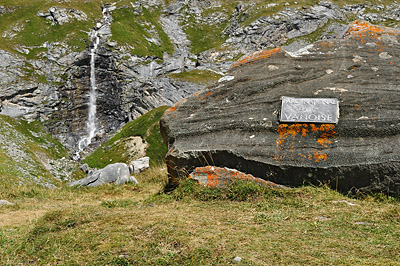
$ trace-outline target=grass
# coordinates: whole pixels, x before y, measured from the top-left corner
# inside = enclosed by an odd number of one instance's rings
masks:
[[[66,156],[67,152],[63,146],[56,140],[46,133],[42,124],[38,122],[30,122],[5,116],[0,116],[0,132],[1,136],[0,153],[0,185],[5,188],[10,188],[22,183],[32,183],[34,179],[38,179],[43,183],[49,182],[53,183],[57,183],[46,166],[49,160],[54,160]]]
[[[1,34],[11,30],[14,26],[19,25],[21,29],[14,38],[3,38],[0,42],[0,48],[6,50],[12,51],[20,45],[31,47],[32,46],[40,46],[45,42],[55,42],[64,41],[68,44],[75,50],[82,50],[86,48],[88,41],[88,36],[87,32],[93,27],[97,19],[101,18],[101,0],[85,1],[81,1],[75,0],[56,4],[50,1],[40,0],[35,1],[19,0],[13,0],[1,4],[7,7],[14,7],[14,12],[3,14],[0,18],[0,30]],[[44,18],[37,16],[38,11],[46,11],[53,6],[78,9],[85,12],[88,17],[88,21],[80,21],[74,20],[63,25],[52,25]],[[32,54],[27,56],[29,60],[36,55]]]
[[[163,142],[159,127],[159,121],[164,112],[169,107],[165,106],[161,106],[143,115],[137,119],[126,124],[118,133],[99,148],[82,161],[84,163],[88,163],[89,166],[95,168],[102,168],[111,163],[123,162],[128,163],[134,159],[136,159],[133,154],[127,153],[124,144],[126,140],[133,136],[140,136],[148,143],[148,147],[146,151],[146,156],[150,157],[150,162],[152,166],[163,162],[167,151],[166,145]]]
[[[205,84],[209,84],[214,82],[223,76],[211,71],[206,71],[200,70],[196,70],[198,69],[186,72],[174,73],[167,75],[170,77],[179,80],[187,82],[198,83]]]
[[[248,183],[238,182],[223,190],[205,188],[191,181],[183,181],[178,189],[170,194],[161,192],[168,178],[163,164],[137,176],[140,185],[127,184],[119,187],[110,185],[89,189],[79,189],[64,187],[56,191],[35,187],[16,188],[3,194],[5,198],[17,204],[10,207],[0,207],[0,260],[2,265],[32,264],[39,265],[232,265],[234,257],[240,256],[242,261],[239,265],[398,265],[398,255],[400,251],[400,202],[392,198],[367,196],[359,199],[349,198],[325,187],[304,187],[292,189],[266,189]],[[349,202],[356,204],[350,207]]]
[[[134,47],[132,54],[143,56],[155,56],[159,58],[163,58],[163,53],[166,52],[172,55],[174,48],[168,36],[164,31],[160,23],[159,22],[160,10],[147,9],[143,7],[139,15],[135,15],[133,8],[123,8],[113,11],[113,23],[111,27],[113,35],[113,39],[121,45],[130,45]],[[160,44],[158,44],[148,41],[148,39],[155,36],[156,36]],[[150,33],[152,30],[153,34]]]
[[[43,0],[32,1],[24,0],[13,0],[0,4],[9,7],[13,7],[13,12],[7,13],[0,16],[0,33],[10,32],[15,26],[19,26],[20,30],[14,38],[2,38],[0,42],[0,49],[2,49],[14,52],[17,47],[21,45],[31,48],[30,54],[20,54],[29,59],[35,59],[41,56],[38,53],[44,49],[40,47],[46,42],[65,42],[74,50],[80,51],[86,49],[90,40],[87,33],[102,17],[101,11],[102,1],[100,0],[82,1],[78,0],[66,1],[59,3]],[[120,8],[124,6],[130,6],[130,2],[136,1],[120,1],[116,3],[117,9],[111,13],[114,19],[112,26],[113,39],[124,45],[128,44],[134,46],[133,54],[144,56],[155,56],[162,58],[164,52],[173,53],[173,46],[169,39],[168,35],[164,32],[158,20],[161,12],[161,8],[143,8],[140,15],[134,15],[131,8]],[[85,21],[73,20],[69,23],[61,25],[53,25],[44,18],[37,16],[38,11],[46,11],[53,6],[72,8],[83,11],[89,18]],[[146,39],[152,37],[148,30],[153,30],[158,37],[160,44],[156,44],[151,42]]]

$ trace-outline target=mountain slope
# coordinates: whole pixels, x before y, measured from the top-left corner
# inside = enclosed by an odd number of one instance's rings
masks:
[[[66,149],[60,143],[45,132],[43,126],[37,122],[29,122],[0,115],[0,185],[6,187],[10,187],[26,184],[34,183],[51,187],[60,182],[54,176],[60,180],[68,177],[63,175],[62,157],[67,155]]]

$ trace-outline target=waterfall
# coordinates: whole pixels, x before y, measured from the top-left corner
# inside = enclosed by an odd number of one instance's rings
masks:
[[[115,9],[114,5],[109,6],[102,6],[102,12],[103,16],[102,23],[97,23],[96,27],[91,31],[90,36],[93,45],[90,51],[90,89],[88,105],[88,116],[86,126],[87,133],[84,137],[79,140],[77,149],[78,148],[74,157],[77,161],[80,157],[80,153],[87,147],[92,143],[92,139],[96,136],[97,130],[96,123],[97,125],[96,110],[97,89],[96,82],[96,73],[95,64],[97,52],[100,41],[100,39],[105,32],[107,32],[107,28],[109,29],[111,23],[109,15],[109,12]]]
[[[91,144],[92,139],[95,137],[96,131],[96,101],[97,95],[96,88],[97,90],[96,83],[95,66],[95,62],[97,50],[100,40],[98,31],[94,31],[93,36],[93,46],[90,51],[90,89],[88,109],[88,118],[86,123],[87,133],[88,135],[80,140],[78,143],[78,154],[84,149]]]

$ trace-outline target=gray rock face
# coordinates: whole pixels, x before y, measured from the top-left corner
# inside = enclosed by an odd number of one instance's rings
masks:
[[[87,15],[83,12],[79,10],[72,9],[62,8],[55,6],[50,8],[49,8],[48,12],[39,12],[37,15],[41,17],[45,17],[47,20],[51,21],[52,24],[57,24],[62,25],[71,22],[72,19],[75,19],[79,21],[83,20],[87,20]]]
[[[400,53],[399,39],[400,31],[376,26],[357,20],[349,28],[344,39],[317,42],[295,53],[289,53],[279,48],[260,52],[242,60],[235,64],[229,74],[232,78],[223,80],[200,94],[182,101],[167,111],[161,121],[162,134],[169,148],[167,156],[168,169],[172,182],[185,176],[198,166],[211,165],[233,168],[253,176],[285,185],[298,186],[307,183],[320,184],[325,183],[336,189],[346,192],[367,191],[383,191],[395,195],[400,195],[400,99],[399,58],[395,56]],[[338,124],[279,123],[279,115],[282,96],[312,98],[339,98],[340,116]]]
[[[260,49],[286,44],[286,51],[293,52],[308,45],[315,39],[330,39],[344,36],[348,26],[341,23],[352,16],[373,21],[400,21],[400,5],[396,3],[387,6],[370,4],[350,5],[340,8],[334,4],[323,1],[309,8],[290,8],[274,3],[263,6],[266,10],[275,8],[282,10],[273,15],[260,17],[250,23],[244,23],[251,15],[258,12],[256,3],[243,3],[238,5],[231,15],[224,12],[213,12],[209,15],[203,15],[208,8],[217,9],[222,6],[220,0],[198,1],[177,0],[172,2],[163,9],[159,23],[172,42],[174,49],[173,54],[165,54],[163,60],[155,56],[144,56],[132,55],[133,47],[112,41],[111,34],[112,15],[118,4],[103,5],[103,17],[95,27],[102,37],[96,59],[96,72],[98,91],[98,134],[89,150],[124,123],[134,119],[152,109],[162,105],[170,105],[206,87],[192,83],[179,81],[168,77],[168,73],[176,73],[194,70],[211,70],[222,75],[228,71],[234,59]],[[89,51],[93,44],[89,44],[86,51],[76,52],[65,43],[51,42],[44,41],[42,45],[33,47],[19,46],[15,48],[19,53],[27,55],[40,49],[35,60],[5,51],[0,51],[0,99],[2,103],[1,114],[12,116],[21,116],[29,120],[38,119],[45,123],[50,132],[69,148],[74,149],[78,141],[86,132],[86,125],[88,106],[90,60]],[[189,17],[199,24],[206,24],[211,27],[227,23],[226,27],[221,34],[225,34],[227,38],[220,49],[212,49],[196,54],[191,53],[192,44],[185,32],[185,22]],[[78,10],[54,6],[37,14],[47,19],[54,24],[64,24],[76,20],[87,20],[86,14]],[[133,9],[132,16],[143,14],[144,8],[165,6],[164,0],[145,0],[125,6]],[[13,41],[23,29],[24,24],[18,24],[5,31],[3,37]],[[147,40],[154,45],[161,42],[159,34],[148,25],[143,25],[148,35]],[[13,7],[0,7],[0,14],[14,12]]]
[[[127,165],[123,163],[118,163],[114,164],[111,164],[100,170],[93,171],[85,178],[80,180],[69,183],[69,186],[77,186],[81,187],[82,186],[95,187],[104,184],[109,183],[113,183],[118,185],[130,182],[138,183],[136,179],[132,176],[130,176],[129,169]]]

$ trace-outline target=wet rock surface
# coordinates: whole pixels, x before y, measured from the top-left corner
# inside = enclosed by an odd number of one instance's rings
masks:
[[[169,148],[167,159],[169,173],[172,181],[185,176],[197,167],[208,165],[233,168],[256,177],[289,186],[298,186],[306,183],[325,184],[344,192],[381,191],[396,195],[400,195],[400,113],[399,60],[395,55],[400,53],[399,39],[400,34],[398,30],[374,26],[362,21],[357,21],[349,26],[344,38],[327,41],[320,41],[296,52],[288,52],[280,48],[256,53],[234,64],[228,75],[234,78],[226,79],[198,94],[178,103],[166,112],[161,121],[163,137]],[[279,123],[281,96],[314,98],[339,98],[340,116],[338,124]]]

